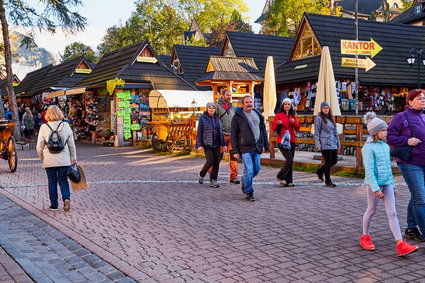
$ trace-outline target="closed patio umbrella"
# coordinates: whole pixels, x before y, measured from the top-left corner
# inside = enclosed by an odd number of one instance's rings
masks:
[[[263,103],[264,110],[263,115],[267,122],[267,120],[269,116],[273,116],[275,115],[274,111],[276,104],[276,88],[274,68],[273,57],[268,55],[266,64],[264,80]],[[268,125],[268,123],[265,124]]]
[[[324,101],[328,102],[333,115],[337,116],[341,115],[336,89],[336,84],[333,69],[330,52],[328,46],[323,46],[322,50],[317,89],[316,98],[314,108],[314,115],[316,116],[321,111],[320,104]],[[338,133],[342,133],[342,124],[337,124]],[[312,126],[312,133],[314,129]]]

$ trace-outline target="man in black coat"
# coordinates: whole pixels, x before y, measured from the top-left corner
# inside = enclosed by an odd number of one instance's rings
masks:
[[[242,180],[242,190],[248,201],[256,201],[253,194],[254,190],[252,185],[253,183],[253,178],[259,173],[261,156],[264,148],[266,152],[270,152],[266,129],[263,116],[257,110],[253,109],[254,102],[251,96],[247,95],[242,98],[241,100],[243,108],[236,111],[235,115],[232,120],[231,131],[231,141],[234,152],[236,152],[233,157],[237,158],[241,157],[244,165],[244,174]]]

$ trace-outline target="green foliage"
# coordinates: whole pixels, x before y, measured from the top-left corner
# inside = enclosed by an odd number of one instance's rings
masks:
[[[75,42],[70,44],[65,47],[64,52],[61,56],[62,61],[67,61],[83,56],[89,62],[96,62],[99,60],[98,59],[95,55],[93,50],[88,46],[80,42]]]
[[[181,44],[183,32],[188,30],[192,19],[196,19],[200,26],[203,32],[209,32],[215,27],[222,23],[226,24],[230,21],[233,11],[236,10],[243,12],[247,11],[247,7],[243,0],[178,0],[174,1],[166,0],[138,0],[136,3],[136,10],[128,20],[123,24],[114,26],[108,29],[106,34],[98,48],[101,54],[147,39],[159,54],[169,54],[175,44]],[[204,42],[191,42],[191,44],[203,46]]]
[[[226,37],[226,31],[233,31],[249,33],[254,33],[250,24],[245,22],[242,18],[241,14],[238,11],[234,10],[230,19],[226,24],[226,22],[220,23],[216,27],[212,28],[212,37],[209,44],[214,47],[222,47]]]
[[[324,0],[275,0],[263,24],[262,31],[263,34],[271,34],[283,36],[294,36],[302,19],[304,12],[340,16],[340,7],[333,10],[330,10],[328,1]]]
[[[194,38],[193,36],[190,40],[186,40],[186,45],[196,46],[203,47],[207,47],[208,45],[205,39],[202,39],[198,40],[194,39]]]
[[[407,9],[411,8],[415,1],[413,0],[402,0],[403,6],[403,11],[407,10]]]

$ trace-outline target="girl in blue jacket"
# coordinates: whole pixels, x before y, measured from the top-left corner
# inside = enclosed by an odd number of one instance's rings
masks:
[[[360,238],[360,245],[366,250],[374,250],[375,248],[369,232],[372,218],[376,211],[379,199],[383,199],[391,230],[396,241],[396,249],[399,256],[404,256],[417,250],[418,246],[411,245],[403,241],[395,207],[395,190],[390,157],[390,149],[385,140],[387,136],[387,126],[386,122],[380,119],[372,112],[367,112],[364,117],[367,128],[370,135],[362,149],[362,154],[365,171],[365,180],[367,195],[368,206],[363,217],[363,233]]]

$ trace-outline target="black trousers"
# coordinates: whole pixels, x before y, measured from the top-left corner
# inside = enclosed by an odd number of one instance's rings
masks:
[[[332,166],[334,166],[337,162],[337,151],[336,149],[334,150],[321,150],[322,156],[323,157],[325,161],[324,165],[320,168],[319,167],[318,172],[322,173],[323,172],[325,176],[325,182],[331,182],[330,174],[330,170]]]
[[[279,172],[277,176],[278,179],[286,181],[286,183],[293,183],[293,162],[295,151],[295,143],[291,143],[291,149],[286,149],[279,147],[280,150],[286,161],[285,163]]]
[[[213,147],[205,146],[204,149],[205,156],[206,158],[206,162],[200,172],[200,177],[205,177],[206,174],[208,170],[212,167],[210,178],[212,180],[217,180],[219,168],[219,164],[221,160],[223,155],[220,151],[220,147]]]

